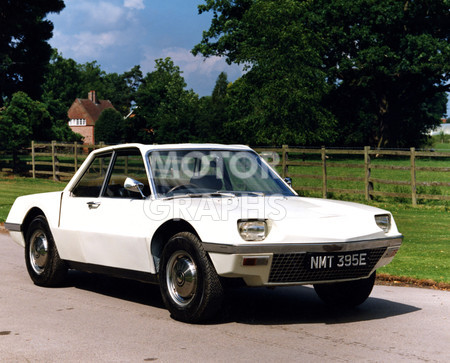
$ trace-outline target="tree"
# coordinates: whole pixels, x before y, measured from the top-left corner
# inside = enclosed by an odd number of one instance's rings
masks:
[[[23,92],[17,92],[12,95],[11,101],[7,103],[0,111],[0,150],[5,150],[13,155],[14,168],[16,167],[17,161],[17,154],[18,150],[24,147],[29,146],[33,138],[42,141],[48,141],[52,139],[52,119],[44,104],[38,101],[33,101],[28,95]]]
[[[254,125],[257,141],[271,141],[270,134],[277,132],[281,135],[280,139],[312,143],[334,140],[327,136],[327,127],[339,133],[338,141],[342,144],[353,145],[369,144],[375,146],[417,146],[424,140],[427,131],[438,123],[445,110],[446,93],[449,89],[450,60],[448,0],[393,1],[349,0],[332,1],[328,0],[309,1],[293,0],[216,0],[199,6],[200,13],[210,11],[214,14],[209,30],[204,32],[202,41],[192,49],[194,54],[226,56],[229,62],[248,64],[249,71],[238,85],[252,93],[247,97],[252,106],[245,118],[235,119],[234,123],[245,127]],[[288,134],[300,129],[300,136]],[[339,121],[335,127],[334,119]]]
[[[46,67],[51,55],[51,48],[47,42],[52,36],[53,26],[51,22],[45,18],[48,13],[61,11],[64,7],[63,0],[34,1],[30,0],[11,0],[0,2],[0,107],[4,102],[4,98],[8,98],[17,91],[24,91],[34,99],[38,99],[41,94],[41,86]]]
[[[228,81],[227,75],[225,72],[221,72],[218,77],[216,81],[216,83],[212,93],[212,102],[217,105],[218,108],[220,108],[224,105],[227,95],[227,90],[229,82]]]
[[[210,31],[204,33],[203,41],[193,49],[194,54],[226,56],[228,61],[246,64],[249,70],[236,86],[240,89],[233,93],[248,100],[243,109],[238,109],[242,103],[240,98],[231,100],[234,116],[229,121],[228,128],[234,129],[235,141],[256,144],[319,144],[333,139],[334,117],[323,107],[322,100],[328,89],[321,66],[320,50],[321,40],[304,25],[304,15],[310,8],[309,2],[291,0],[273,1],[212,1],[200,8],[200,11],[215,11]]]
[[[135,132],[132,141],[167,143],[171,143],[188,142],[196,138],[196,132],[194,126],[194,122],[198,115],[198,96],[191,90],[185,90],[186,84],[179,67],[174,65],[173,61],[169,58],[164,59],[157,59],[155,62],[155,71],[149,73],[143,78],[140,86],[136,94],[136,103],[138,107],[136,111],[136,116],[132,120]]]
[[[211,108],[209,112],[212,118],[210,125],[210,130],[208,134],[212,137],[208,142],[226,142],[226,137],[224,128],[228,120],[228,114],[227,110],[229,102],[228,91],[229,82],[228,81],[227,75],[225,72],[221,72],[218,77],[214,88],[212,93],[211,100]]]
[[[31,140],[46,141],[56,140],[67,141],[81,141],[81,135],[73,133],[65,121],[63,123],[55,122],[48,109],[46,104],[42,102],[33,100],[25,92],[16,92],[11,99],[0,111],[0,150],[5,150],[9,152],[15,152],[21,148],[30,146]]]
[[[245,28],[246,20],[244,16],[256,1],[252,0],[210,0],[204,5],[198,5],[199,14],[212,11],[213,15],[210,28],[203,32],[202,41],[193,48],[193,55],[202,54],[207,57],[212,55],[221,56],[225,56],[228,63],[230,64],[234,62],[239,63],[247,62],[246,57],[242,55],[242,47],[247,36]]]
[[[47,104],[49,111],[54,119],[60,121],[67,122],[67,112],[75,98],[80,97],[85,88],[82,82],[82,72],[79,64],[70,58],[65,58],[54,49],[44,78],[44,82],[42,88],[43,92],[42,97],[42,101]]]
[[[395,146],[399,147],[418,146],[425,140],[428,130],[438,125],[445,110],[446,98],[444,92],[449,90],[450,48],[449,41],[448,0],[403,2],[393,1],[371,2],[367,0],[360,0],[350,2],[336,2],[332,4],[321,0],[317,4],[317,9],[325,7],[324,15],[314,26],[321,29],[327,42],[334,45],[327,50],[323,59],[327,69],[327,80],[334,87],[329,98],[332,112],[338,117],[341,126],[349,131],[343,141],[352,145],[354,132],[362,142],[376,146]]]
[[[117,144],[123,142],[125,137],[124,134],[124,121],[123,117],[119,112],[112,108],[110,108],[102,111],[95,125],[95,141],[102,141],[108,144]]]
[[[196,137],[194,141],[203,142],[224,143],[229,142],[225,130],[225,126],[228,121],[228,103],[229,99],[228,94],[228,88],[229,84],[226,73],[222,72],[218,77],[211,96],[202,97],[199,101],[199,116],[194,120]]]
[[[140,70],[140,66],[135,66],[129,71],[127,71],[122,74],[110,73],[102,77],[103,88],[102,91],[106,98],[108,98],[119,112],[124,115],[128,114],[131,106],[135,99],[135,94],[139,86],[142,79],[142,71]]]

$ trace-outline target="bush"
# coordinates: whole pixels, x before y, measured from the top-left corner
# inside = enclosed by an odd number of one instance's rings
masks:
[[[113,108],[109,108],[104,110],[100,115],[99,119],[96,121],[94,134],[96,142],[102,141],[108,144],[115,144],[123,142],[125,138],[124,135],[124,120],[121,114]]]

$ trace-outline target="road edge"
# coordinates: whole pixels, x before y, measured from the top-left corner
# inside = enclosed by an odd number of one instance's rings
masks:
[[[378,273],[376,279],[376,285],[402,286],[416,287],[446,291],[450,291],[450,283],[441,282],[437,282],[433,280],[429,279],[419,279],[411,277],[390,275],[385,273]]]

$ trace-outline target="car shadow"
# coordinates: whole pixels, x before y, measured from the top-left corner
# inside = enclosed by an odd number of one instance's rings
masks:
[[[230,290],[227,295],[222,314],[217,320],[217,323],[236,322],[245,324],[266,325],[295,324],[313,324],[317,323],[328,324],[338,324],[381,319],[411,313],[422,309],[410,305],[373,297],[369,297],[363,304],[354,308],[333,308],[322,302],[315,292],[312,286],[298,286],[294,287],[279,287],[275,289],[260,288],[238,289]]]
[[[294,287],[279,287],[275,289],[261,288],[227,288],[222,308],[214,319],[203,324],[210,325],[218,325],[232,323],[259,325],[310,324],[338,324],[382,319],[411,313],[422,309],[410,305],[373,297],[369,297],[366,302],[356,308],[346,309],[329,307],[320,300],[311,286],[298,286]],[[138,281],[124,279],[92,273],[70,270],[64,287],[72,287],[128,301],[158,308],[165,309],[160,292],[159,286]]]
[[[107,296],[140,304],[152,306],[158,308],[165,309],[158,285],[132,280],[114,277],[95,273],[91,273],[73,270],[69,270],[65,283],[63,287],[72,287],[100,294]]]

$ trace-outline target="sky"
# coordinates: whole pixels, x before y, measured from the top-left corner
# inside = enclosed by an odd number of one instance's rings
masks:
[[[227,73],[229,81],[233,81],[242,75],[242,67],[236,65],[228,66],[224,58],[216,57],[205,58],[201,56],[194,57],[190,52],[193,47],[201,41],[203,31],[208,29],[211,21],[211,14],[198,14],[198,5],[204,3],[202,0],[111,0],[107,1],[85,0],[65,0],[66,7],[58,14],[50,14],[47,18],[54,23],[53,37],[49,42],[52,47],[57,49],[66,58],[71,58],[80,63],[96,61],[106,73],[122,73],[129,70],[136,65],[140,65],[144,74],[154,71],[155,59],[170,57],[183,73],[188,89],[192,89],[201,96],[211,95],[218,76],[223,71]]]

